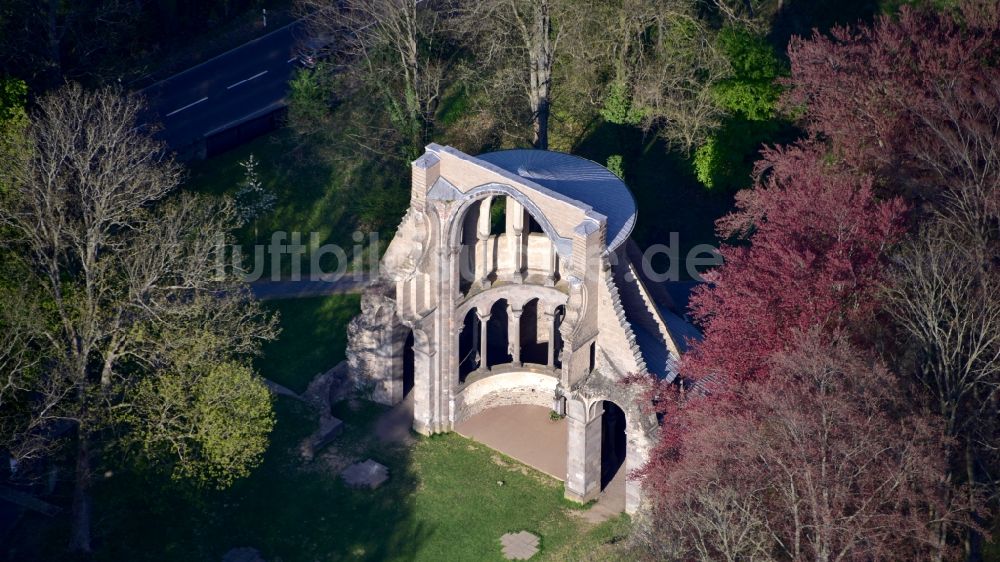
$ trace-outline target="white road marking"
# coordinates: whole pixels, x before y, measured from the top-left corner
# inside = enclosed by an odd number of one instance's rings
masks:
[[[166,114],[166,118],[180,112],[191,107],[207,100],[207,97],[203,97],[203,98],[177,109],[171,112]]]
[[[291,63],[297,60],[298,57],[296,56],[297,57],[293,57],[287,60],[286,63]]]
[[[255,75],[243,80],[237,82],[228,86],[227,85],[227,90],[235,87],[252,80],[264,75],[269,72],[266,70]]]

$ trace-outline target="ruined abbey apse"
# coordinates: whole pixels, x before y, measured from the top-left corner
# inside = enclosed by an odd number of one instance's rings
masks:
[[[566,451],[565,494],[581,503],[597,497],[612,471],[630,471],[643,465],[659,429],[655,415],[642,406],[640,388],[620,382],[631,373],[648,373],[667,380],[676,376],[673,367],[688,339],[698,335],[682,318],[664,285],[652,281],[641,265],[642,254],[630,237],[638,215],[634,198],[623,181],[601,165],[573,155],[539,150],[509,150],[471,156],[450,147],[431,144],[413,164],[410,205],[382,260],[380,271],[362,298],[362,312],[349,326],[348,361],[353,384],[377,401],[390,405],[412,399],[413,428],[424,435],[451,431],[464,420],[492,408],[517,404],[544,406],[565,417]],[[642,501],[640,483],[628,480],[625,485],[625,509],[633,513]]]

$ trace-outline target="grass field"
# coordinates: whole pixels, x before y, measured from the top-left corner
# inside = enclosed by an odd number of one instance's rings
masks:
[[[593,527],[574,516],[577,507],[563,499],[561,483],[456,434],[419,438],[412,447],[380,445],[372,436],[371,426],[386,408],[367,401],[340,402],[333,412],[347,423],[345,432],[312,463],[299,459],[298,445],[316,427],[314,413],[294,399],[276,397],[277,423],[262,465],[227,490],[193,489],[154,470],[126,466],[111,453],[95,488],[94,561],[217,561],[232,547],[253,547],[269,561],[410,560],[502,560],[498,538],[505,532],[526,529],[542,537],[542,555],[534,560],[574,560],[609,549],[628,532],[627,516]],[[358,303],[353,295],[266,303],[283,314],[285,329],[279,339],[268,347],[259,367],[280,383],[301,389],[309,377],[343,358],[343,325]],[[6,553],[11,560],[63,560],[67,529],[65,517],[54,520],[28,515],[17,532],[37,542]],[[390,467],[391,479],[374,493],[347,489],[336,475],[344,465],[370,457]]]
[[[355,255],[355,231],[363,234],[363,252],[383,250],[401,219],[408,203],[409,169],[400,163],[397,167],[347,158],[337,162],[329,161],[310,146],[300,144],[289,129],[281,129],[206,161],[192,163],[183,188],[192,191],[220,195],[233,195],[241,186],[245,176],[241,164],[252,154],[258,162],[258,176],[264,187],[277,197],[273,210],[237,232],[237,238],[249,256],[254,244],[268,245],[273,232],[299,233],[302,244],[315,248],[310,242],[314,234],[316,244],[335,244],[343,248],[348,258],[347,268],[353,267]],[[334,271],[339,266],[334,255],[327,255],[321,262],[324,272]],[[286,255],[282,262],[282,271],[286,276],[292,269]],[[311,271],[309,260],[304,259],[301,268],[303,275]],[[372,247],[369,243],[371,233],[377,233],[379,243]]]
[[[228,549],[247,546],[260,550],[266,560],[501,560],[499,538],[503,533],[525,529],[541,536],[542,553],[535,560],[589,560],[624,559],[619,543],[629,530],[626,515],[594,527],[575,516],[576,507],[563,499],[562,484],[455,434],[418,439],[413,447],[382,446],[372,440],[370,429],[383,407],[364,402],[338,404],[336,414],[347,423],[347,431],[315,461],[306,464],[298,457],[298,444],[314,430],[315,417],[304,405],[280,396],[276,401],[277,424],[262,466],[227,490],[193,490],[164,476],[160,471],[127,466],[115,453],[109,454],[95,490],[95,560],[219,560]],[[241,163],[252,153],[259,162],[260,179],[278,198],[274,212],[238,233],[242,243],[266,242],[273,230],[316,232],[323,243],[353,244],[353,231],[379,231],[387,243],[406,205],[408,170],[360,163],[346,168],[316,157],[307,147],[298,146],[290,131],[280,130],[193,167],[184,188],[212,194],[234,194],[243,178]],[[638,132],[602,125],[578,147],[578,153],[603,164],[610,154],[624,154],[626,175],[641,211],[635,236],[642,246],[669,242],[669,232],[679,232],[682,251],[698,243],[715,241],[712,222],[731,206],[731,195],[707,193],[692,179],[684,162],[664,155],[662,144],[646,142]],[[296,391],[303,391],[313,377],[344,359],[347,323],[359,310],[357,295],[270,301],[264,305],[279,314],[283,334],[265,347],[255,365],[263,375]],[[33,543],[13,552],[16,560],[60,558],[68,530],[64,516],[53,521],[27,516],[20,529]],[[336,475],[348,463],[370,457],[390,467],[391,480],[374,493],[346,489]]]
[[[345,358],[347,322],[359,313],[360,296],[356,295],[335,295],[333,296],[269,301],[264,302],[265,308],[278,313],[282,331],[280,339],[264,346],[263,355],[257,362],[257,368],[262,375],[297,392],[304,391],[314,376],[332,367]]]
[[[343,403],[337,413],[349,421],[349,430],[316,462],[303,465],[295,454],[299,440],[310,432],[310,418],[301,406],[285,398],[278,403],[279,422],[263,466],[228,490],[191,494],[166,481],[129,475],[108,479],[98,488],[99,510],[98,560],[218,560],[229,548],[249,546],[258,549],[267,560],[428,560],[502,560],[498,538],[505,532],[526,529],[542,536],[543,560],[563,560],[620,539],[628,523],[624,518],[591,528],[573,515],[574,507],[562,498],[562,484],[455,434],[420,439],[412,449],[378,446],[368,437],[369,427],[382,408],[364,402],[355,411]],[[348,460],[374,458],[390,467],[391,479],[374,493],[345,488],[334,471]]]

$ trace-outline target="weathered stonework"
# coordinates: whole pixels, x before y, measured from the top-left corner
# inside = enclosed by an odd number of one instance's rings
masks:
[[[451,431],[456,423],[492,407],[515,404],[543,405],[568,416],[566,497],[586,502],[600,493],[603,462],[631,470],[643,465],[659,428],[654,417],[643,410],[636,390],[619,382],[629,373],[650,372],[668,378],[680,344],[668,307],[635,267],[636,253],[627,240],[636,219],[634,200],[623,182],[600,165],[574,156],[544,151],[505,151],[474,157],[433,143],[412,165],[411,202],[406,215],[383,258],[380,273],[362,299],[362,313],[349,324],[348,361],[352,383],[380,403],[393,404],[414,393],[414,429],[424,434]],[[638,482],[626,482],[626,509],[634,513],[642,498]],[[624,466],[612,443],[615,438],[624,441]]]
[[[401,397],[394,387],[394,359],[398,361],[396,346],[400,345],[396,340],[399,334],[395,300],[391,297],[389,288],[383,284],[373,284],[364,293],[361,300],[361,313],[348,324],[348,337],[347,356],[349,377],[354,387],[363,394],[369,395],[373,401],[389,404],[396,403]]]

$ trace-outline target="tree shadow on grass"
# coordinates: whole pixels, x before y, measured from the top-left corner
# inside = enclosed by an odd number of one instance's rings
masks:
[[[307,407],[291,399],[279,397],[276,403],[278,421],[263,463],[247,478],[222,491],[189,489],[156,472],[125,472],[104,480],[96,490],[95,560],[166,561],[217,560],[234,547],[253,547],[267,560],[377,560],[414,558],[430,531],[413,517],[412,494],[418,482],[410,466],[410,452],[402,447],[373,449],[351,441],[370,431],[378,406],[347,421],[347,429],[329,448],[336,454],[338,447],[360,456],[356,461],[371,457],[389,467],[390,479],[377,490],[356,490],[346,487],[321,453],[312,463],[304,463],[298,456],[298,443],[314,429],[314,417]]]
[[[319,266],[324,273],[336,272],[339,268],[352,269],[356,264],[355,253],[358,248],[368,256],[371,234],[378,233],[379,245],[373,251],[380,255],[402,218],[409,201],[409,169],[405,163],[391,159],[341,157],[335,161],[323,157],[319,148],[300,144],[291,130],[281,129],[205,161],[192,163],[184,189],[216,195],[235,195],[245,178],[242,164],[252,153],[258,162],[257,172],[263,187],[276,196],[275,208],[238,231],[237,240],[242,245],[247,267],[262,266],[265,278],[270,275],[271,260],[268,248],[275,232],[287,233],[278,243],[290,244],[291,233],[299,233],[297,244],[312,245],[311,234],[316,233],[315,247],[332,243],[345,251],[347,263],[339,263],[337,254],[330,252],[320,254]],[[285,252],[280,259],[280,274],[288,277],[293,271],[291,255]],[[304,277],[313,270],[309,252],[299,259],[299,271]],[[263,263],[249,262],[256,252],[255,245],[261,245]],[[361,245],[354,237],[355,232],[362,232]]]
[[[344,360],[347,340],[347,327],[351,319],[360,312],[360,295],[331,295],[316,297],[272,300],[263,302],[265,309],[278,313],[281,330],[280,339],[265,344],[255,364],[262,376],[300,393],[304,391],[315,376]]]

